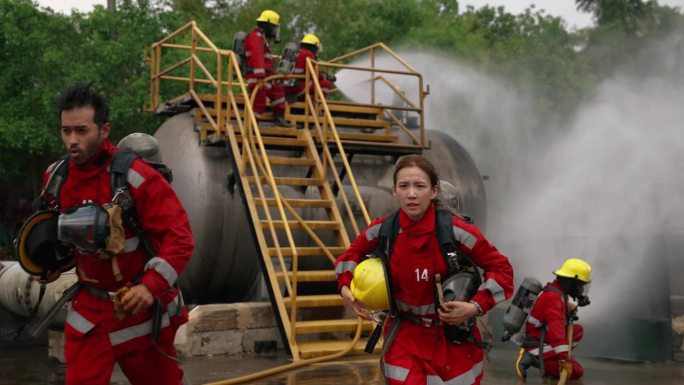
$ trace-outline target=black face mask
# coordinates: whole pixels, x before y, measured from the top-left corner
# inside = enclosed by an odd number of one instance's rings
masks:
[[[558,277],[558,281],[560,285],[568,295],[577,301],[578,306],[582,307],[590,304],[589,298],[586,294],[585,287],[585,283],[576,279],[564,277]]]

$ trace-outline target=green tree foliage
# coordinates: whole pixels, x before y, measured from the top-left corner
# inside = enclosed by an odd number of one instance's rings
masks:
[[[0,184],[11,180],[36,192],[42,169],[63,150],[57,132],[59,121],[54,105],[58,92],[75,81],[91,82],[110,99],[114,141],[132,131],[152,132],[161,122],[141,110],[149,91],[149,75],[143,51],[167,34],[193,20],[218,47],[230,49],[235,31],[251,31],[259,14],[264,8],[280,12],[282,44],[272,46],[277,55],[287,41],[297,41],[306,33],[316,33],[324,44],[323,59],[333,58],[380,41],[392,47],[406,47],[416,50],[436,50],[478,67],[516,86],[531,89],[537,96],[539,109],[552,119],[562,119],[573,111],[582,97],[590,92],[597,79],[607,75],[632,55],[638,55],[643,42],[660,39],[682,25],[682,15],[675,9],[660,6],[653,0],[576,0],[578,9],[594,14],[598,26],[580,31],[567,31],[564,21],[532,8],[520,15],[509,14],[502,8],[460,9],[458,0],[251,0],[118,0],[116,13],[99,6],[87,14],[76,13],[66,16],[38,8],[29,0],[0,0]]]
[[[630,0],[576,0],[578,9],[592,13],[598,24],[596,28],[585,31],[586,47],[582,54],[590,64],[591,72],[597,76],[602,77],[614,72],[627,63],[631,63],[634,56],[638,55],[642,47],[647,47],[649,42],[658,41],[674,31],[679,30],[682,24],[682,15],[675,9],[665,6],[658,5],[656,1]]]

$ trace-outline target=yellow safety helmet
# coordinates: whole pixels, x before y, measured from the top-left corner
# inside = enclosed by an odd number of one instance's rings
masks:
[[[575,258],[571,258],[566,260],[561,267],[561,268],[554,271],[554,274],[561,277],[574,278],[586,283],[590,283],[591,266],[586,262],[580,259]]]
[[[351,284],[351,292],[354,297],[365,309],[373,311],[388,310],[390,307],[385,268],[380,258],[370,258],[357,265],[353,273],[353,278]]]
[[[321,42],[319,38],[316,35],[312,34],[307,34],[302,38],[301,43],[303,43],[308,44],[316,46],[319,50],[320,52],[321,48]]]
[[[59,241],[57,232],[59,212],[54,211],[44,210],[35,213],[25,221],[21,228],[15,241],[15,252],[20,265],[27,273],[34,275],[42,275],[48,272],[64,271],[70,268],[73,264],[74,260],[70,248]]]
[[[267,22],[274,25],[279,26],[279,22],[280,18],[279,14],[272,10],[264,10],[256,20],[256,21],[261,22]]]

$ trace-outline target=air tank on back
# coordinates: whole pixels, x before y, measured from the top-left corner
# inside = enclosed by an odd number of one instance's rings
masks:
[[[254,236],[239,182],[233,172],[230,146],[199,146],[193,117],[185,113],[170,117],[155,133],[161,149],[161,159],[173,172],[173,186],[189,215],[195,241],[195,253],[180,279],[180,285],[189,303],[237,302],[256,299],[260,273],[259,249]],[[471,217],[480,228],[484,228],[486,219],[486,202],[482,180],[475,164],[463,147],[448,134],[439,131],[427,130],[427,137],[432,146],[423,153],[435,166],[442,182],[442,200]],[[399,207],[392,195],[393,176],[395,156],[357,155],[352,160],[354,175],[372,219],[384,215]],[[286,197],[304,197],[311,194],[311,187],[308,191],[280,186]],[[330,262],[307,258],[305,269],[318,269],[316,265]],[[359,210],[355,210],[356,219],[360,226],[364,224]],[[313,216],[304,209],[300,212],[305,219]]]

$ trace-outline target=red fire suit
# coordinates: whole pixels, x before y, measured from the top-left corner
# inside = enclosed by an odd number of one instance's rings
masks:
[[[309,57],[314,63],[317,59],[316,55],[306,47],[300,47],[292,73],[296,75],[304,75],[306,72],[306,61]],[[285,87],[285,94],[294,94],[297,96],[297,100],[302,101],[304,100],[306,82],[305,79],[296,79],[293,87]],[[324,72],[318,71],[318,79],[323,93],[326,98],[333,88],[333,85]],[[315,94],[313,82],[310,82],[309,92],[312,98],[315,98]]]
[[[248,34],[245,43],[245,54],[246,74],[247,84],[251,95],[259,80],[274,74],[273,58],[270,47],[262,29],[255,27],[253,31]],[[253,109],[258,118],[261,118],[266,108],[266,97],[270,98],[272,111],[275,116],[284,116],[285,106],[284,88],[280,81],[267,81],[257,93],[254,100]]]
[[[156,251],[156,257],[148,259],[137,236],[131,229],[125,228],[125,250],[115,257],[122,279],[115,280],[113,258],[103,258],[96,254],[84,254],[74,251],[79,281],[86,285],[70,303],[65,328],[66,384],[109,384],[115,361],[133,384],[180,384],[184,373],[177,363],[159,352],[157,348],[170,356],[176,356],[173,344],[177,328],[188,320],[187,310],[183,304],[179,291],[174,285],[193,252],[194,244],[186,212],[169,184],[158,172],[141,160],[134,160],[128,173],[127,181],[142,227]],[[104,205],[112,200],[109,168],[113,153],[119,149],[105,139],[91,161],[84,165],[70,163],[66,180],[60,189],[59,202],[61,211],[88,201]],[[128,283],[136,284],[137,277],[163,305],[161,328],[155,347],[150,335],[152,326],[150,309],[117,321],[113,308],[112,293]],[[44,184],[53,170],[54,164],[45,173]]]
[[[545,374],[556,378],[560,376],[559,362],[568,359],[569,343],[566,330],[567,302],[567,295],[556,280],[546,285],[531,311],[525,326],[525,332],[528,339],[541,339],[542,328],[547,328],[544,338],[543,355]],[[578,324],[573,324],[573,349],[583,337],[583,327]],[[572,357],[571,361],[573,365],[571,379],[580,378],[583,374],[583,367]],[[526,349],[532,355],[539,356],[539,346]]]
[[[479,384],[483,373],[483,351],[470,340],[457,344],[447,341],[435,307],[435,274],[439,273],[445,278],[449,266],[440,250],[435,230],[435,213],[433,204],[420,221],[414,222],[401,210],[399,217],[401,230],[397,236],[389,264],[389,272],[392,284],[391,289],[399,312],[400,326],[396,336],[383,357],[382,364],[384,375],[389,384],[404,384],[417,385],[451,383],[468,384]],[[474,224],[453,216],[453,230],[461,250],[469,256],[484,272],[484,281],[472,300],[479,304],[485,314],[497,303],[511,297],[513,289],[513,271],[508,259],[489,243]],[[344,286],[350,286],[354,269],[363,257],[378,247],[378,233],[384,218],[378,218],[373,221],[355,240],[346,252],[335,261],[339,290]],[[396,319],[389,319],[385,324],[385,336]],[[473,334],[476,340],[482,339],[476,327]],[[412,316],[414,320],[401,319],[402,314]]]

